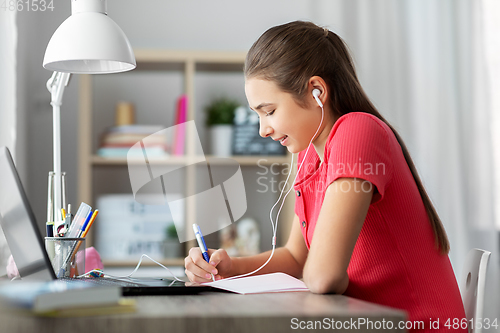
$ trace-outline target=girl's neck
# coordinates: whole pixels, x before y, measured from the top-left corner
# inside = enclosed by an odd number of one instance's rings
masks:
[[[326,143],[334,124],[338,118],[338,117],[333,118],[331,117],[325,117],[324,124],[321,129],[319,134],[313,143],[315,149],[320,159],[320,163],[322,163],[324,159],[324,152]]]
[[[320,160],[320,163],[323,163],[323,161],[325,154],[325,146],[331,131],[332,131],[333,125],[335,123],[326,123],[321,130],[321,131],[316,139],[313,143],[314,147],[315,148]]]

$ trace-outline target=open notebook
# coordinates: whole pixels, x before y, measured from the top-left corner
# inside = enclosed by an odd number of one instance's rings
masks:
[[[284,273],[270,273],[272,274],[267,274],[231,279],[224,279],[213,282],[203,283],[205,285],[241,294],[263,293],[276,292],[303,291],[309,291],[304,282],[289,275]]]

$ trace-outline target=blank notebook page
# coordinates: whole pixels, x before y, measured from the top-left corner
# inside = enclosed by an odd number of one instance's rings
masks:
[[[284,273],[272,273],[268,274],[231,279],[224,279],[213,282],[203,283],[203,285],[207,285],[241,294],[263,293],[274,292],[299,291],[309,291],[304,282]]]

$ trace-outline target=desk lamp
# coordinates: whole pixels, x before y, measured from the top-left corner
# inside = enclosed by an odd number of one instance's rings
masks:
[[[116,73],[131,70],[137,66],[132,48],[125,34],[115,22],[107,16],[107,0],[71,0],[72,15],[60,25],[51,38],[48,44],[43,61],[43,67],[54,72],[52,76],[47,83],[47,87],[51,95],[51,104],[53,108],[53,162],[54,166],[53,205],[54,227],[56,231],[64,219],[60,213],[62,206],[61,140],[60,133],[60,110],[64,90],[69,82],[70,74],[93,74]]]

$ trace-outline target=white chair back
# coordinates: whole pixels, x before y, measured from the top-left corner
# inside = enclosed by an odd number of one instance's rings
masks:
[[[462,273],[460,284],[461,294],[466,316],[469,324],[469,333],[481,333],[482,331],[481,327],[483,323],[479,322],[476,326],[476,321],[479,317],[481,321],[483,317],[483,312],[485,289],[485,284],[487,268],[488,263],[491,252],[475,248],[470,251],[467,256]]]

